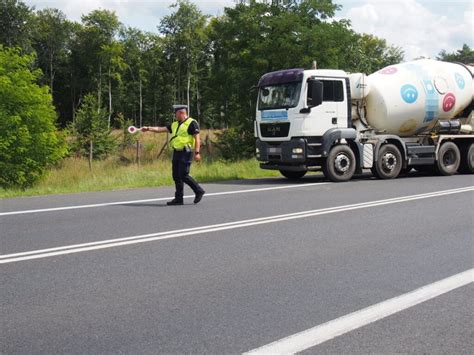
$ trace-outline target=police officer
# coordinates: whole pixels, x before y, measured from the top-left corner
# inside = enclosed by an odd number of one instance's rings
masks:
[[[167,202],[167,205],[183,205],[183,193],[184,183],[190,186],[195,194],[194,204],[200,202],[205,192],[202,188],[189,174],[191,164],[193,157],[197,161],[201,161],[200,148],[201,145],[199,131],[200,133],[198,122],[187,115],[187,105],[174,105],[173,108],[176,119],[172,124],[165,127],[142,127],[142,131],[148,131],[157,133],[166,132],[171,132],[170,146],[173,150],[172,167],[173,179],[176,187],[175,198],[171,201]]]

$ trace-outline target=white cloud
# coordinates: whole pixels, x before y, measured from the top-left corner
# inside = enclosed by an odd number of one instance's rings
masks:
[[[368,0],[349,3],[353,6],[345,13],[344,18],[350,19],[354,30],[358,32],[369,33],[387,40],[388,44],[401,47],[404,51],[406,60],[410,60],[421,56],[434,58],[444,49],[451,52],[461,48],[464,42],[473,47],[473,7],[472,2],[458,1],[433,2],[429,3],[415,0],[382,1]]]

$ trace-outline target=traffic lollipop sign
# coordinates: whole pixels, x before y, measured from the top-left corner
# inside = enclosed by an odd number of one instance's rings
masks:
[[[139,131],[141,131],[141,129],[136,128],[138,127],[133,126],[129,126],[128,128],[128,132],[131,134],[134,134],[138,132]]]

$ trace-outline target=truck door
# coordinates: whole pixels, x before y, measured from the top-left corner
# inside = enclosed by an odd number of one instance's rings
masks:
[[[313,116],[315,121],[313,127],[324,134],[324,132],[331,128],[346,128],[348,125],[348,108],[345,91],[345,83],[344,79],[332,78],[317,78],[317,80],[321,81],[323,85],[323,103],[320,105],[312,108],[311,112],[311,116]]]

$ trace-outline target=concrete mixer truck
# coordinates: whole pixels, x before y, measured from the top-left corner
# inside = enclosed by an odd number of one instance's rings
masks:
[[[310,171],[322,171],[327,179],[337,182],[348,180],[365,169],[370,169],[375,176],[381,179],[392,179],[413,168],[419,171],[436,171],[443,175],[451,175],[459,172],[472,174],[474,170],[474,154],[473,109],[474,87],[473,83],[474,67],[461,64],[449,63],[432,60],[419,60],[390,66],[368,76],[361,73],[349,74],[341,70],[315,69],[290,69],[264,74],[259,81],[255,126],[256,156],[261,168],[279,170],[282,175],[290,179],[298,179]]]

